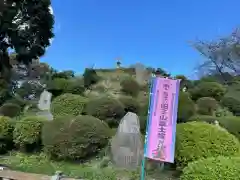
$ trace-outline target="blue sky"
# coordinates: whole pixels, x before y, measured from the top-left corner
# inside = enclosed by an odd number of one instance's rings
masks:
[[[194,68],[203,59],[194,49],[189,46],[188,42],[197,38],[207,40],[215,39],[228,34],[240,24],[239,12],[240,0],[203,0],[199,1],[191,0],[92,0],[69,0],[68,3],[57,0],[52,0],[52,4],[55,17],[55,38],[44,57],[40,60],[47,63],[59,70],[66,70],[71,69],[78,73],[83,72],[84,68],[92,66],[94,63],[97,68],[102,68],[115,67],[115,57],[121,57],[123,66],[127,66],[136,62],[140,62],[148,66],[163,68],[172,74],[184,74],[190,77],[194,76]]]

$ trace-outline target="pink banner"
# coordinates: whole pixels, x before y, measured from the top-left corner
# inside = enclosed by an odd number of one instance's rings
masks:
[[[151,113],[149,114],[145,148],[145,157],[164,162],[174,162],[175,137],[176,129],[177,112],[178,102],[178,96],[179,90],[180,80],[175,80],[156,77],[153,81],[151,93],[151,100],[149,108]]]

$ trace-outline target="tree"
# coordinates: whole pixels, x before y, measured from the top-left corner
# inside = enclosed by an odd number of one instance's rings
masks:
[[[199,67],[200,70],[203,70],[207,72],[207,74],[218,73],[222,77],[223,81],[227,82],[226,72],[235,74],[239,75],[240,71],[240,60],[239,62],[240,56],[240,29],[238,29],[228,36],[215,41],[208,42],[199,40],[200,41],[195,42],[192,44],[194,48],[202,54],[207,60],[202,63]]]
[[[50,45],[50,39],[54,37],[53,30],[54,19],[49,9],[51,4],[50,0],[38,0],[40,1],[32,0],[9,0],[5,1],[1,1],[0,16],[0,71],[2,77],[9,73],[9,70],[13,67],[9,59],[8,50],[11,49],[16,53],[16,59],[19,64],[23,64],[28,66],[32,61],[34,59],[41,56],[45,53],[45,49]]]
[[[91,68],[86,68],[83,75],[84,83],[84,87],[88,89],[89,87],[90,89],[91,85],[96,84],[98,82],[99,78],[95,70]]]

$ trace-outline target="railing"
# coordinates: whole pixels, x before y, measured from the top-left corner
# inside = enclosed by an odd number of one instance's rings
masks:
[[[28,173],[21,172],[8,170],[0,170],[0,180],[75,180],[77,179],[69,178],[54,178],[50,176],[38,174]]]

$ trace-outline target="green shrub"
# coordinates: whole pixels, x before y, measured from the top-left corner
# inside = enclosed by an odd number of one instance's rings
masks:
[[[11,119],[8,117],[0,116],[0,154],[5,153],[9,150],[10,145],[12,145],[13,135],[13,125],[11,123]]]
[[[215,110],[216,110],[218,106],[218,102],[213,98],[209,97],[201,97],[203,98],[199,98],[197,101],[197,110],[198,114],[205,115],[213,115]]]
[[[19,115],[21,111],[21,107],[19,105],[11,103],[5,103],[7,104],[3,104],[0,109],[0,114],[4,116],[13,117],[17,116]]]
[[[86,112],[87,114],[95,117],[107,122],[111,127],[113,126],[117,126],[119,123],[121,119],[125,114],[124,108],[123,104],[116,99],[109,97],[102,97],[94,99],[93,99],[88,102],[86,106]]]
[[[84,86],[80,84],[77,82],[71,82],[67,88],[66,87],[65,93],[69,93],[79,95],[83,95],[85,90]]]
[[[183,180],[193,180],[197,179],[202,180],[235,180],[239,179],[240,169],[239,170],[240,162],[240,158],[238,157],[220,157],[222,156],[215,158],[213,157],[206,159],[199,160],[188,164],[188,166],[184,169],[180,179]]]
[[[120,84],[121,84],[121,91],[127,95],[129,95],[135,97],[139,94],[141,88],[140,86],[135,79],[131,78],[126,78],[122,80]]]
[[[194,115],[195,113],[195,105],[194,103],[189,96],[189,94],[184,92],[180,92],[179,96],[178,111],[178,122],[186,122],[189,118],[190,117]]]
[[[139,102],[135,99],[131,97],[125,96],[123,96],[119,98],[119,100],[124,106],[125,113],[130,112],[132,112],[138,114],[140,111],[140,106]]]
[[[40,149],[41,141],[41,130],[43,122],[47,120],[43,118],[35,116],[28,116],[30,117],[25,117],[19,121],[16,122],[15,127],[13,133],[13,138],[16,145],[23,151],[29,151],[38,150],[39,147]]]
[[[107,124],[100,120],[91,116],[85,115],[87,116],[78,116],[73,119],[67,119],[69,120],[61,119],[57,120],[48,122],[44,124],[42,134],[42,139],[45,151],[51,158],[61,160],[73,160],[84,159],[98,152],[107,145],[109,137],[111,136],[110,130]]]
[[[216,117],[210,116],[198,115],[190,118],[189,121],[195,121],[206,122],[210,124],[213,124],[216,120],[218,121],[220,126],[224,128],[230,133],[234,135],[239,139],[240,139],[240,118],[238,117],[231,116],[229,117]]]
[[[217,117],[206,115],[195,115],[193,116],[188,119],[188,122],[196,121],[199,122],[205,122],[211,124],[215,123],[213,122],[220,119]]]
[[[192,89],[190,91],[191,95],[193,100],[198,100],[199,98],[206,97],[211,97],[217,100],[218,102],[223,97],[226,92],[226,90],[223,85],[220,84],[216,82],[201,82]]]
[[[238,117],[234,117],[235,116],[231,117],[221,117],[217,119],[219,122],[220,126],[221,126],[228,130],[228,132],[229,132],[234,135],[240,140],[240,118]]]
[[[238,139],[233,136],[226,131],[221,130],[215,126],[206,123],[198,122],[188,122],[190,123],[179,124],[177,125],[176,146],[175,160],[178,167],[181,168],[185,167],[188,163],[199,159],[204,158],[220,156],[230,156],[238,154],[240,149],[240,145]]]
[[[229,109],[229,111],[230,111],[235,115],[239,116],[240,114],[240,101],[232,97],[224,97],[221,101],[221,105]]]
[[[219,106],[218,107],[215,111],[214,114],[216,117],[220,117],[233,116],[233,113],[232,112],[227,109],[229,108]]]
[[[68,93],[59,96],[54,99],[51,106],[51,112],[52,112],[54,117],[59,117],[63,116],[72,115],[76,116],[82,114],[87,101],[87,98],[83,97],[79,95],[69,94]]]
[[[141,116],[139,117],[140,125],[140,129],[143,134],[147,133],[146,132],[146,128],[147,124],[148,116]]]
[[[100,79],[97,74],[95,70],[93,69],[86,68],[83,75],[84,83],[84,87],[88,89],[89,88],[93,85],[97,83],[99,80]]]

